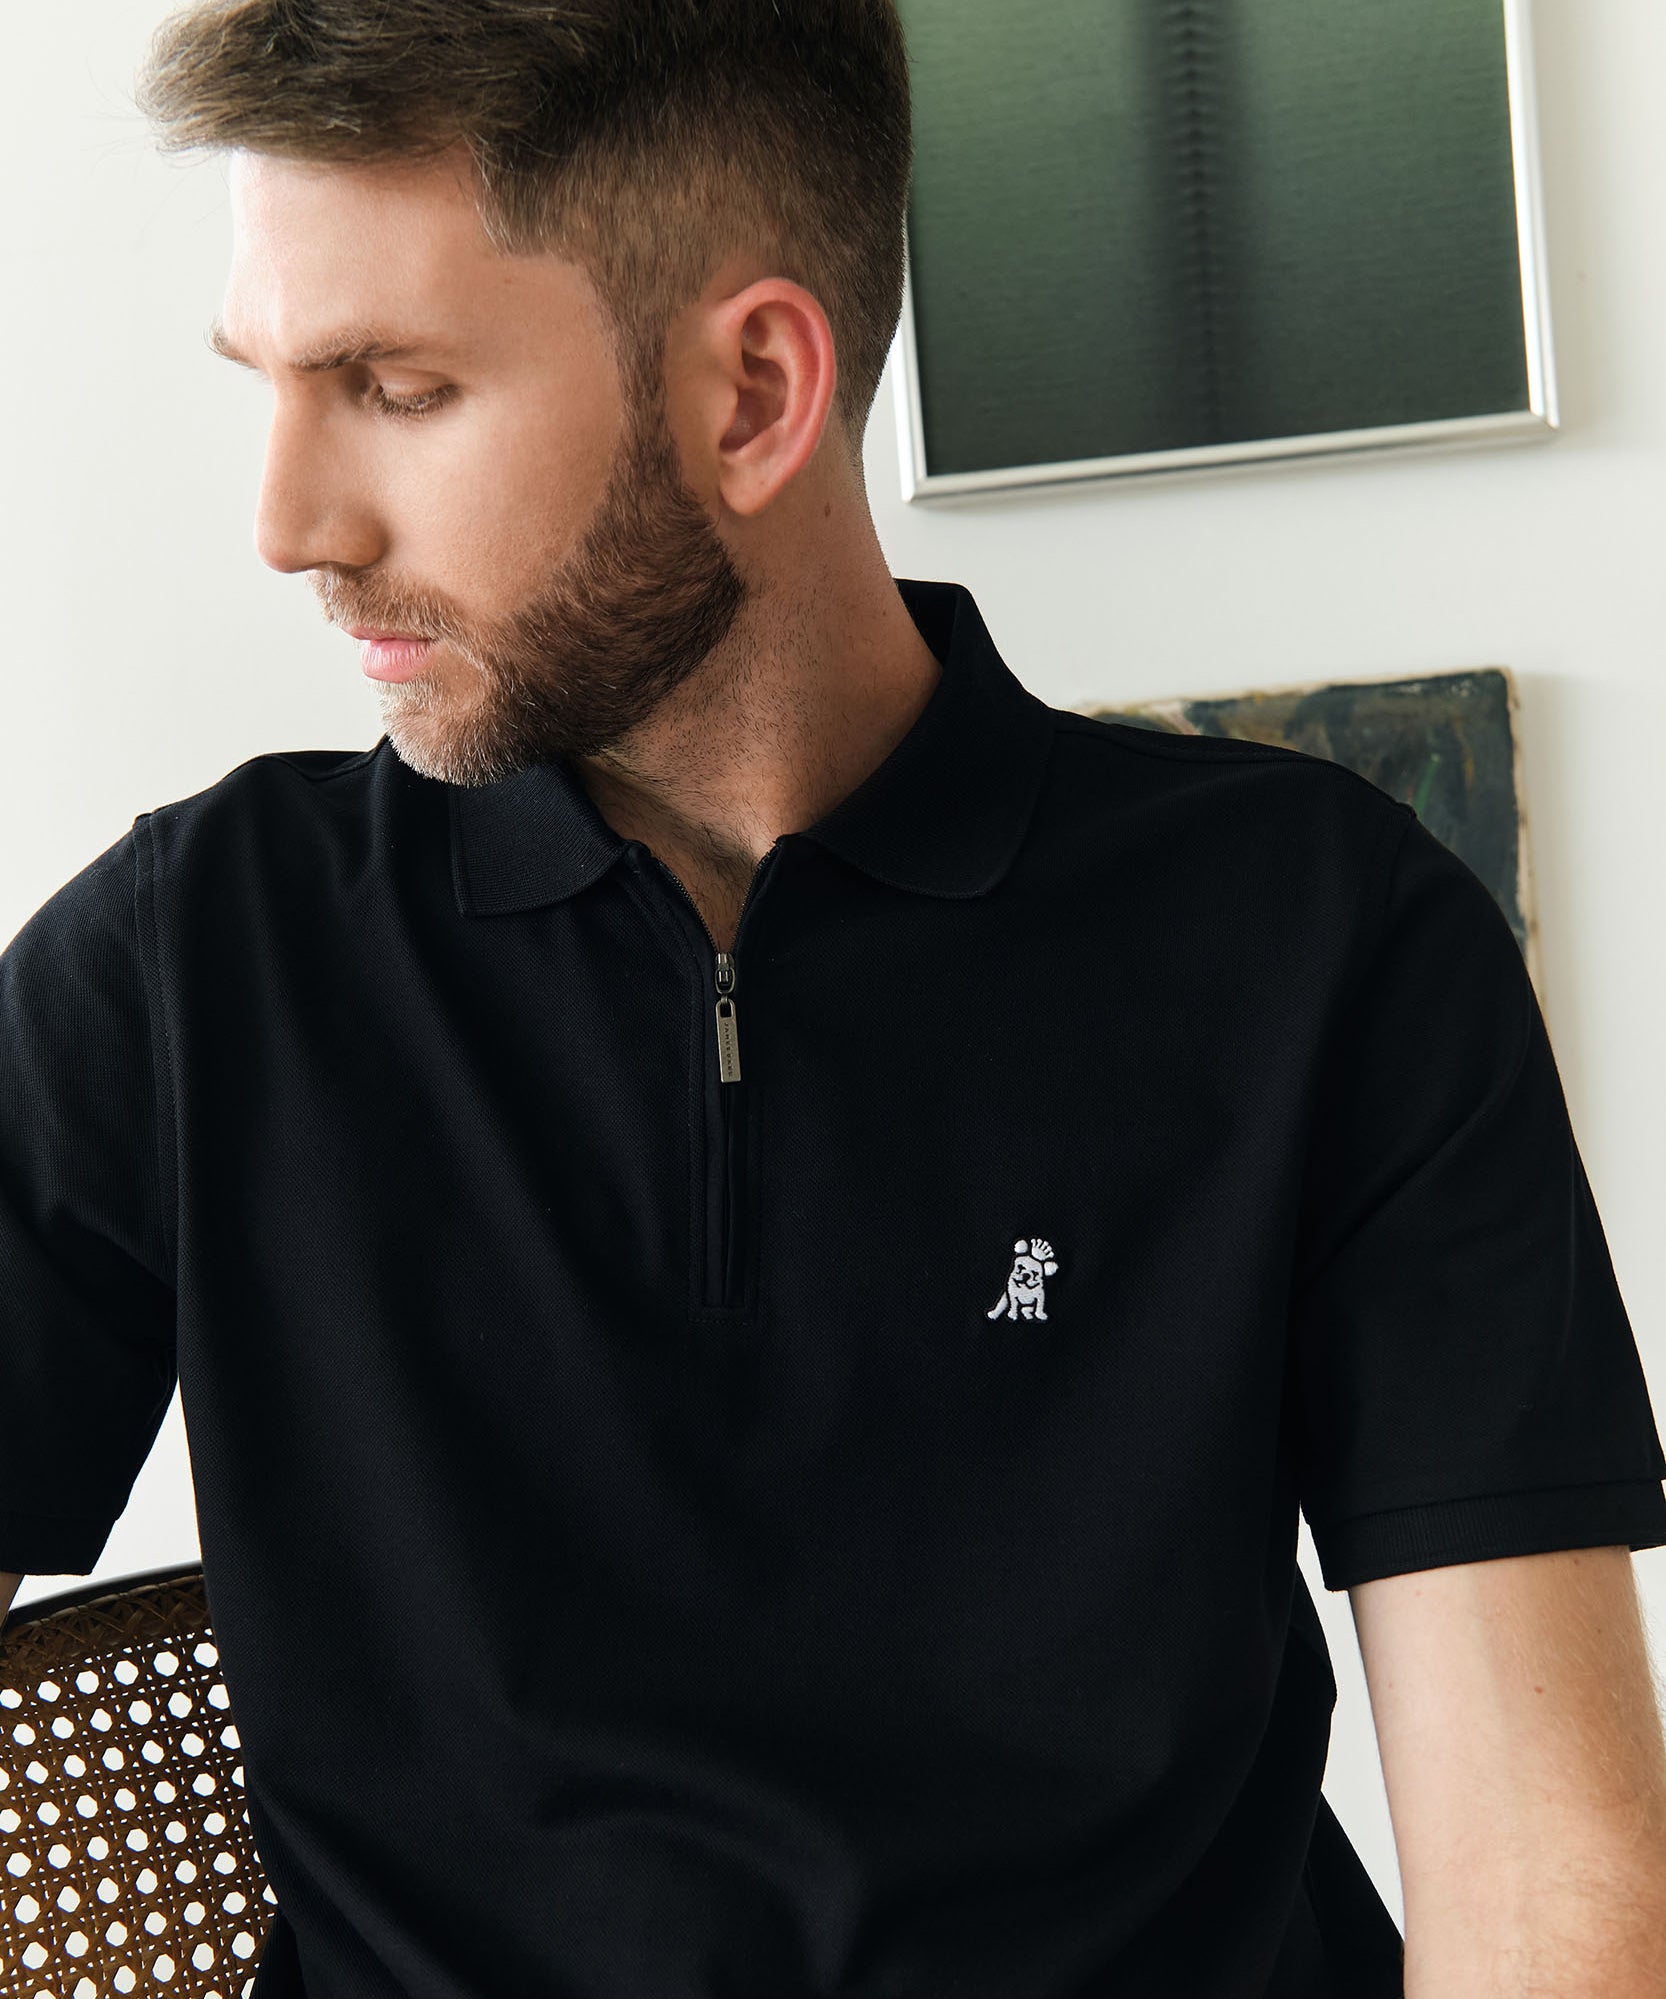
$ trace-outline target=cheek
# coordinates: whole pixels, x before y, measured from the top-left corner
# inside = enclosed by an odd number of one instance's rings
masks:
[[[579,531],[590,517],[610,478],[623,437],[618,415],[600,395],[552,397],[501,392],[475,398],[473,436],[458,443],[472,482],[483,491],[499,490],[505,497],[499,509],[538,519],[542,524],[541,541]]]
[[[487,594],[512,603],[546,574],[551,560],[579,540],[606,488],[611,462],[597,439],[563,431],[550,421],[518,423],[513,403],[477,397],[460,402],[448,418],[438,417],[434,448],[412,464],[405,490],[405,517],[446,565],[499,581]]]

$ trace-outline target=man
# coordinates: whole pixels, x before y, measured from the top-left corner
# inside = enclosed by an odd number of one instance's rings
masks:
[[[1497,905],[1409,811],[1338,765],[1236,742],[1169,738],[1048,708],[1010,673],[964,587],[892,579],[867,514],[859,445],[898,315],[910,139],[905,47],[889,3],[250,0],[185,10],[158,32],[141,99],[170,142],[228,151],[236,243],[216,347],[264,375],[275,397],[256,536],[263,560],[311,576],[326,618],[362,638],[386,731],[370,751],[273,753],[150,813],[34,914],[0,960],[0,1288],[7,1299],[0,1553],[17,1571],[90,1572],[178,1381],[215,1622],[257,1841],[279,1903],[254,1990],[322,1999],[1110,1993],[1208,1998],[1666,1991],[1666,1770],[1627,1550],[1666,1543],[1665,1457],[1533,992]],[[1407,1894],[1406,1948],[1319,1791],[1336,1682],[1294,1555],[1298,1505],[1359,1620]]]

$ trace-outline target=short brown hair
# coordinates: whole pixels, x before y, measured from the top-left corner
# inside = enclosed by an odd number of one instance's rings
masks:
[[[629,393],[658,401],[667,328],[733,250],[755,253],[818,298],[834,334],[838,376],[834,407],[854,463],[902,309],[912,130],[906,43],[894,0],[198,0],[168,16],[152,35],[134,95],[138,109],[159,128],[163,152],[240,149],[318,163],[418,161],[463,143],[473,163],[484,232],[503,253],[555,253],[587,269],[609,319]]]

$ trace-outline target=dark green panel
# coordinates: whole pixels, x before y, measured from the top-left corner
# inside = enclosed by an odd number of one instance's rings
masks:
[[[906,0],[904,15],[914,87],[916,152],[910,207],[911,267],[928,460],[937,471],[1076,458],[1109,449],[1157,448],[1194,421],[1193,387],[1172,364],[1184,301],[1174,263],[1170,147],[1162,99],[1151,90],[1150,30],[1139,7],[1096,0],[1052,0],[1043,10],[986,0]]]
[[[1225,6],[1227,63],[1219,100],[1227,171],[1220,181],[1222,435],[1228,439],[1269,437],[1527,409],[1528,395],[1502,10],[1496,0],[1230,0]]]
[[[1033,10],[1005,0],[900,0],[915,81],[916,165],[909,212],[913,293],[928,471],[952,473],[1526,409],[1528,401],[1501,0],[1060,0]]]

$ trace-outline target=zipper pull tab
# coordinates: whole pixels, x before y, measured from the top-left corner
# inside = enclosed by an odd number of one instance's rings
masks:
[[[732,996],[736,983],[735,961],[732,953],[719,950],[716,956],[715,981],[719,997],[716,1006],[716,1025],[720,1082],[728,1083],[741,1081],[741,1074],[735,1008]]]

